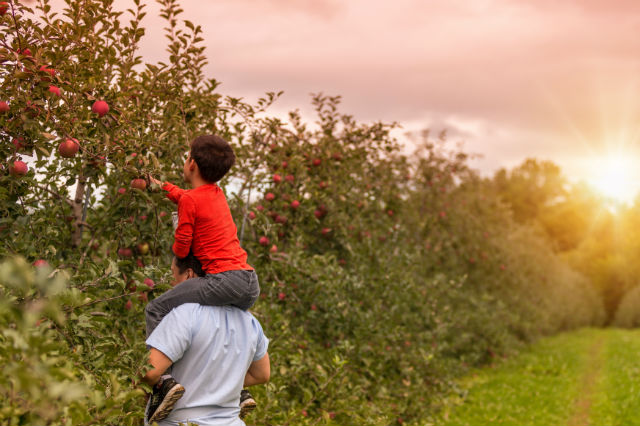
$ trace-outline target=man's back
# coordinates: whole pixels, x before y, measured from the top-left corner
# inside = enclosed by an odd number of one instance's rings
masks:
[[[204,306],[196,304],[183,304],[170,312],[162,321],[147,340],[147,344],[163,353],[174,362],[170,374],[185,387],[185,394],[178,402],[167,419],[159,424],[164,425],[175,424],[179,421],[192,420],[204,425],[243,425],[239,417],[239,397],[247,370],[252,362],[260,359],[266,354],[268,342],[258,321],[248,312],[229,306]]]

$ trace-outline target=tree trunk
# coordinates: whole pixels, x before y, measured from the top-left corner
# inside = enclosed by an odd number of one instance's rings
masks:
[[[79,247],[81,242],[84,222],[83,219],[83,204],[87,178],[83,174],[79,174],[75,197],[73,201],[73,212],[75,228],[72,235],[72,246],[75,248]]]

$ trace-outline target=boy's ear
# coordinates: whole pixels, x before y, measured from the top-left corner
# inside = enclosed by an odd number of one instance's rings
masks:
[[[187,277],[188,279],[195,278],[196,276],[195,272],[190,268],[188,268],[187,273]]]
[[[189,168],[191,171],[195,170],[195,169],[197,166],[197,164],[194,159],[190,157],[190,161]]]

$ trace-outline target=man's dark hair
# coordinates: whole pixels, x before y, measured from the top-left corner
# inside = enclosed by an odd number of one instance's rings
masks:
[[[217,182],[228,172],[235,162],[235,155],[231,147],[227,141],[216,135],[203,135],[194,139],[191,143],[191,150],[190,155],[195,161],[200,171],[202,178],[208,182]]]
[[[205,273],[202,268],[201,262],[195,257],[191,250],[190,253],[184,258],[180,258],[175,255],[175,263],[178,270],[181,274],[185,273],[190,267],[198,277],[204,277]]]

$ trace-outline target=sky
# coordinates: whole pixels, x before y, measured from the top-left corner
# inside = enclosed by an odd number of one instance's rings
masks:
[[[313,121],[309,94],[318,92],[342,96],[342,111],[362,121],[399,122],[403,132],[430,129],[434,134],[446,129],[451,143],[463,142],[465,151],[483,156],[471,164],[486,175],[499,168],[516,166],[528,157],[552,160],[572,179],[590,179],[627,164],[622,177],[636,190],[640,189],[640,168],[628,159],[638,158],[640,131],[640,3],[636,0],[280,0],[180,0],[184,18],[202,26],[209,63],[205,73],[221,82],[220,93],[255,100],[268,91],[285,91],[271,112],[284,116],[289,110],[300,109],[304,116]],[[144,25],[148,31],[140,50],[147,61],[165,59],[159,5],[149,1]],[[129,0],[116,0],[117,7],[129,5]]]

